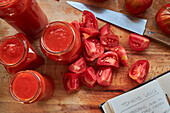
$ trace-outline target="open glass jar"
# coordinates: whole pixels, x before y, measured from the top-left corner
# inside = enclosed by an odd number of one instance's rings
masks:
[[[32,46],[26,38],[22,33],[18,33],[18,34],[10,36],[5,37],[0,40],[0,62],[6,69],[9,74],[14,74],[19,71],[27,69],[34,69],[38,67],[39,66],[44,63],[44,58],[39,55]]]
[[[40,42],[40,46],[43,52],[48,58],[53,60],[57,62],[58,63],[67,64],[72,62],[78,59],[81,53],[82,48],[81,45],[81,41],[80,36],[77,30],[69,23],[60,21],[56,21],[49,24],[44,30],[41,37]]]
[[[42,31],[48,23],[47,17],[41,9],[36,1],[37,0],[0,0],[0,17],[13,27],[19,32],[21,32],[28,36],[26,37],[33,39],[31,38],[36,38],[40,36]]]
[[[39,73],[35,71],[31,70],[27,70],[25,71],[21,71],[15,74],[13,78],[12,78],[9,86],[11,95],[16,101],[27,104],[32,103],[34,102],[48,99],[53,94],[54,88],[54,84],[51,78],[47,76],[43,76]]]

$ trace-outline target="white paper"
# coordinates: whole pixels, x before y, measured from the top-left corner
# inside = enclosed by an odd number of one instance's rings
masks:
[[[157,80],[155,80],[153,81],[148,83],[138,88],[123,94],[112,99],[108,100],[109,105],[113,108],[115,113],[170,113],[170,110],[168,102],[165,95],[160,86]]]

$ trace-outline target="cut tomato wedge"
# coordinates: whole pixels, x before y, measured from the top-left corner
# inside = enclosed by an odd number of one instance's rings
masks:
[[[129,75],[132,79],[141,84],[142,83],[144,82],[148,74],[149,70],[149,62],[146,60],[140,60],[136,62],[131,66],[129,73]]]
[[[96,29],[91,27],[92,28],[81,28],[80,31],[81,29],[82,38],[83,40],[89,38],[96,38],[99,33],[100,32]]]

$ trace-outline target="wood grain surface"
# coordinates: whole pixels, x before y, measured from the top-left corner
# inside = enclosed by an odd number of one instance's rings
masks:
[[[117,34],[120,38],[120,43],[126,50],[128,55],[129,61],[129,68],[122,66],[117,70],[114,71],[112,86],[108,87],[103,87],[98,85],[91,89],[85,86],[82,86],[79,92],[68,94],[64,89],[62,80],[64,74],[67,70],[67,65],[59,65],[52,61],[48,59],[43,55],[42,56],[46,59],[45,64],[36,69],[39,73],[45,74],[51,77],[54,81],[55,85],[55,89],[52,97],[46,101],[38,102],[31,104],[21,104],[17,102],[10,96],[9,91],[9,83],[13,75],[8,74],[2,65],[0,65],[0,113],[25,113],[29,112],[40,113],[101,113],[99,106],[100,104],[133,88],[138,85],[136,82],[131,79],[128,75],[129,70],[132,64],[139,60],[148,60],[150,64],[150,68],[148,76],[146,79],[146,81],[166,71],[170,70],[170,49],[152,40],[151,39],[150,46],[145,51],[139,52],[133,51],[130,47],[128,43],[129,32],[125,30],[112,25],[112,28],[115,34]],[[65,21],[70,22],[74,20],[77,20],[81,21],[82,16],[82,12],[79,11],[68,5],[65,0],[55,1],[57,0],[37,0],[40,6],[47,15],[50,22],[57,21]],[[149,19],[148,20],[147,28],[166,36],[170,38],[169,36],[161,32],[157,26],[154,18],[156,14],[160,7],[167,3],[170,3],[170,0],[153,0],[153,4],[145,13],[143,18]],[[95,2],[91,0],[72,0],[76,1],[94,5],[116,11],[128,14],[125,8],[124,4],[124,0],[107,0],[104,2]],[[0,38],[17,33],[16,31],[2,20],[0,20]],[[39,40],[35,40],[32,44],[40,50],[39,44]],[[103,26],[106,23],[98,19],[99,27]]]

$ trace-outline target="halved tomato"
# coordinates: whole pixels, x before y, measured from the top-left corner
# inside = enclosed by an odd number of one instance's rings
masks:
[[[84,39],[83,44],[83,55],[87,61],[93,61],[97,58],[102,54],[104,53],[104,48],[100,43],[100,41],[96,39],[91,38],[89,39]]]
[[[100,36],[100,40],[101,44],[105,47],[106,50],[112,50],[110,49],[118,45],[119,43],[119,37],[117,35],[111,34],[107,34]]]
[[[100,66],[112,66],[116,68],[116,69],[119,68],[119,58],[117,54],[118,53],[116,53],[112,51],[107,51],[109,52],[106,52],[99,56],[98,60],[97,61],[97,65]]]
[[[121,64],[126,65],[124,66],[128,67],[128,60],[127,55],[125,50],[122,46],[118,45],[120,46],[117,46],[111,49],[113,51],[117,53],[119,57]]]
[[[97,76],[97,80],[98,84],[102,85],[103,86],[110,86],[112,82],[113,75],[113,71],[111,67],[102,67],[98,69],[96,76]]]
[[[97,84],[96,80],[97,80],[96,76],[95,71],[92,67],[88,67],[81,75],[81,82],[85,85],[90,88],[92,88]]]
[[[81,26],[85,28],[86,27],[92,27],[97,29],[98,31],[98,23],[96,18],[93,13],[89,12],[91,11],[84,10],[83,13],[82,18],[82,22],[83,26]]]
[[[142,83],[144,82],[148,74],[149,70],[149,62],[146,60],[140,60],[136,62],[131,66],[129,73],[129,75],[132,79],[141,84]]]
[[[85,57],[82,57],[67,67],[69,71],[76,73],[81,73],[85,71],[86,69],[86,62],[84,58]]]
[[[111,29],[111,28],[110,24],[105,24],[105,25],[101,27],[99,31],[100,31],[99,36],[100,39],[100,36],[108,34],[114,34]]]
[[[147,38],[143,36],[137,34],[131,33],[129,37],[129,44],[132,49],[138,51],[142,51],[146,49],[147,48],[148,48],[150,40]]]
[[[71,93],[79,90],[81,86],[80,74],[70,73],[65,73],[64,76],[63,81],[65,90],[69,93]]]

